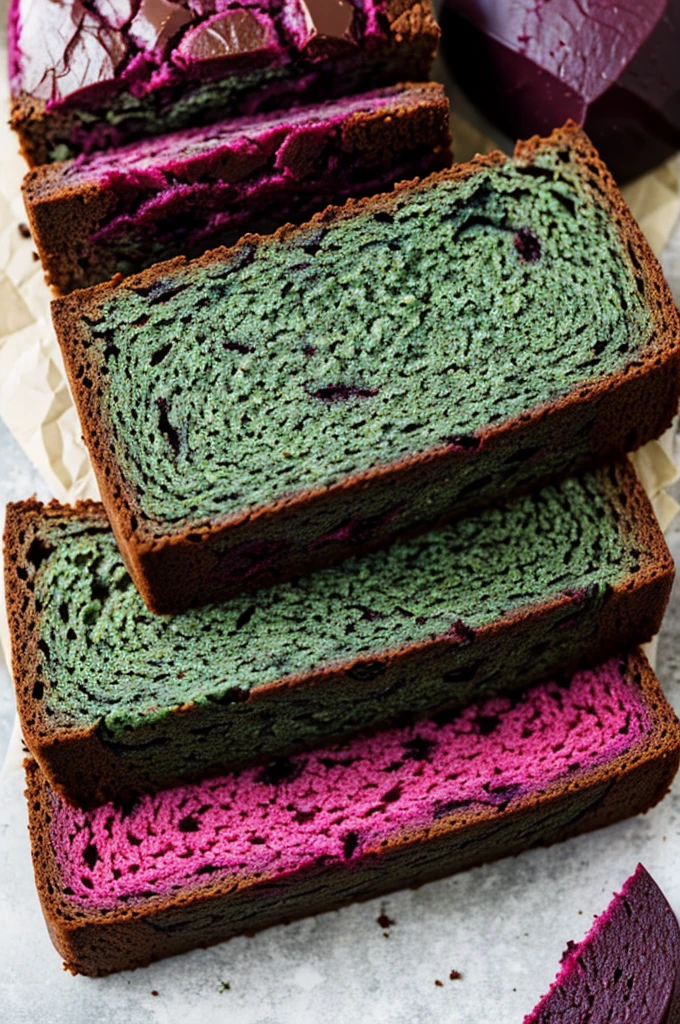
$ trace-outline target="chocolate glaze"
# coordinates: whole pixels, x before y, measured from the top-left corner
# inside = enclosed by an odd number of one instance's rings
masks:
[[[273,24],[270,20],[249,10],[239,9],[219,14],[193,29],[184,37],[178,48],[177,53],[190,62],[200,62],[218,59],[242,57],[247,54],[250,58],[257,53],[267,54],[276,47],[277,39]]]
[[[352,31],[355,11],[351,4],[344,0],[300,0],[300,6],[304,21],[303,34],[299,40],[299,46],[306,56],[314,57],[325,57],[331,52],[356,43]]]
[[[136,7],[132,0],[95,0],[94,6],[106,24],[113,28],[122,29],[132,18],[135,11]]]

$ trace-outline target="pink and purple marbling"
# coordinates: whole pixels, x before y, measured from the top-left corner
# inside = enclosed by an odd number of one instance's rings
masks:
[[[396,88],[388,88],[286,112],[275,112],[238,118],[224,122],[138,141],[115,151],[82,155],[62,165],[63,184],[76,185],[92,180],[103,186],[114,188],[145,187],[160,189],[167,187],[169,175],[190,183],[210,170],[210,166],[227,153],[234,156],[227,169],[220,168],[221,175],[227,180],[237,180],[246,175],[251,162],[264,167],[273,155],[280,170],[286,169],[285,154],[276,153],[283,139],[294,136],[316,125],[327,131],[339,126],[355,113],[371,113],[389,106],[398,107],[410,98],[409,91]]]
[[[208,248],[234,244],[246,230],[266,235],[287,221],[300,222],[328,205],[389,190],[396,181],[425,175],[451,165],[447,101],[441,89],[428,85],[390,87],[312,106],[238,119],[137,142],[111,152],[101,152],[42,167],[27,177],[24,190],[32,230],[48,279],[62,291],[90,286],[122,273],[131,273],[176,255],[199,256]]]
[[[99,103],[106,94],[119,92],[123,83],[137,97],[178,83],[187,76],[202,80],[264,67],[279,68],[299,57],[311,61],[335,56],[340,48],[357,47],[385,37],[385,0],[265,0],[113,0],[48,0],[12,0],[10,15],[10,77],[13,95],[23,93],[46,102],[47,108],[75,102],[86,109],[89,95]]]
[[[619,661],[613,660],[595,670],[580,672],[570,682],[539,685],[517,699],[495,698],[450,717],[386,731],[333,748],[141,798],[131,807],[102,806],[91,812],[78,811],[53,798],[51,839],[67,898],[102,910],[231,878],[282,878],[319,863],[360,861],[362,854],[444,818],[455,819],[486,807],[502,810],[525,796],[544,791],[565,778],[586,774],[636,746],[652,726],[636,689],[622,673]]]

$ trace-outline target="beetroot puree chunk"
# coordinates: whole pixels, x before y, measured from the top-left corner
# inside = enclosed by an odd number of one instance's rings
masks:
[[[656,165],[680,147],[680,0],[551,0],[545,3],[534,0],[446,0],[443,18],[444,48],[454,74],[469,96],[499,128],[513,138],[544,134],[570,117],[584,127],[617,180],[628,180]]]
[[[519,698],[494,698],[445,720],[423,722],[361,738],[340,747],[277,761],[269,765],[143,797],[130,809],[107,804],[89,812],[74,809],[53,796],[51,839],[65,894],[73,903],[106,910],[133,901],[240,878],[280,880],[322,865],[360,863],[367,853],[431,825],[439,819],[470,819],[483,808],[499,812],[566,779],[591,772],[637,746],[650,729],[648,711],[615,659],[596,670],[580,672],[568,684],[553,682],[535,687]]]
[[[556,979],[548,993],[525,1019],[524,1024],[672,1024],[680,1022],[680,928],[674,913],[660,889],[641,864],[636,869],[581,943],[569,943]]]

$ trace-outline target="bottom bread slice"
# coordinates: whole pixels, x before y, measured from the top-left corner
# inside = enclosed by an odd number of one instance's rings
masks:
[[[550,843],[648,809],[666,793],[680,760],[680,727],[643,655],[639,652],[566,679],[546,683],[509,698],[494,698],[454,713],[361,737],[345,744],[150,795],[128,805],[103,805],[87,812],[60,801],[33,760],[27,763],[30,828],[37,885],[51,937],[71,971],[95,976],[144,965],[156,959],[435,878],[541,843]]]

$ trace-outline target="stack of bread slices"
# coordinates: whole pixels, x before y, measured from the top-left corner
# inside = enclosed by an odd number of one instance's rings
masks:
[[[28,804],[36,881],[51,937],[71,972],[101,975],[436,877],[645,811],[665,795],[680,760],[680,728],[641,649],[659,630],[675,571],[662,532],[626,454],[668,429],[680,396],[680,323],[660,267],[590,141],[573,123],[518,145],[513,158],[497,153],[451,166],[447,100],[437,84],[398,84],[428,75],[438,34],[429,4],[420,0],[267,0],[213,6],[143,2],[132,19],[95,0],[77,19],[47,0],[15,0],[11,24],[14,123],[31,164],[24,191],[31,228],[55,297],[52,315],[103,504],[16,503],[6,510],[5,569],[17,703],[27,748]],[[66,43],[58,59],[39,40],[48,20]]]

